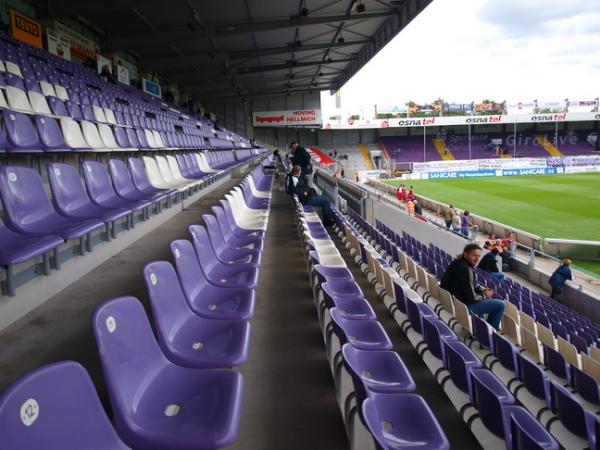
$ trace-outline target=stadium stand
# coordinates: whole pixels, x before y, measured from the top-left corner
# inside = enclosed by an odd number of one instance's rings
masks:
[[[423,136],[381,136],[381,146],[390,158],[401,164],[413,162],[432,161],[446,159],[483,159],[494,158],[499,156],[491,140],[499,140],[503,141],[504,157],[514,157],[513,143],[516,139],[512,133],[488,133],[471,135],[471,151],[469,155],[469,138],[467,134],[451,133],[444,133],[439,136],[427,136],[425,144],[425,155]],[[537,157],[560,156],[591,155],[594,150],[594,143],[590,142],[590,135],[595,134],[595,130],[577,130],[565,132],[560,130],[556,136],[554,132],[543,133],[539,132],[517,133],[516,140],[516,157]],[[440,148],[448,149],[446,155]]]
[[[335,224],[324,226],[318,211],[285,194],[280,169],[291,167],[268,149],[298,138],[324,163],[329,159],[318,143],[347,143],[335,148],[347,178],[376,167],[371,153],[376,143],[378,133],[350,133],[343,139],[313,127],[266,127],[258,145],[251,112],[305,108],[319,110],[317,86],[340,87],[431,1],[380,2],[376,10],[362,2],[310,4],[298,4],[218,5],[169,2],[169,12],[152,2],[88,4],[85,16],[72,1],[43,3],[44,15],[62,17],[92,34],[105,27],[103,46],[134,53],[148,76],[180,81],[182,103],[160,98],[91,69],[0,33],[0,349],[0,450],[95,450],[322,449],[520,449],[597,448],[600,399],[600,326],[509,277],[503,284],[478,270],[477,280],[496,289],[508,302],[499,333],[440,288],[437,281],[451,256],[441,248],[393,231],[375,217],[364,218],[353,209],[361,200],[361,184],[353,184],[355,196],[338,197],[335,179]],[[521,133],[519,149],[528,156],[586,154],[590,131],[562,132],[556,146],[550,134]],[[381,137],[386,152],[400,163],[423,160],[423,138]],[[426,140],[425,159],[463,159],[462,136],[454,135],[457,146],[434,135]],[[337,46],[349,47],[356,58],[333,58]],[[366,42],[340,36],[350,25]],[[473,150],[476,158],[490,157],[487,143]],[[177,31],[172,24],[191,13],[193,20]],[[153,55],[130,44],[148,39]],[[204,41],[212,48],[199,56],[195,40]],[[286,91],[262,90],[274,81]],[[303,26],[322,34],[306,39]],[[267,64],[290,53],[290,62]],[[143,23],[128,25],[127,18],[133,14]],[[319,67],[315,75],[304,73],[310,66]],[[272,80],[263,73],[280,71]]]
[[[477,270],[478,281],[499,291],[509,301],[502,323],[502,334],[493,330],[479,318],[470,314],[463,305],[438,286],[437,279],[452,257],[431,244],[427,246],[406,235],[400,236],[380,222],[374,227],[351,210],[351,223],[337,212],[337,222],[362,269],[366,271],[389,310],[449,395],[479,440],[488,447],[494,445],[478,429],[467,408],[475,407],[483,424],[492,434],[510,441],[515,430],[537,437],[539,448],[558,448],[554,439],[566,448],[592,448],[596,441],[596,432],[594,427],[598,385],[597,363],[592,356],[596,354],[586,346],[597,343],[599,327],[588,319],[547,297],[531,291],[515,282],[500,285],[484,272]],[[463,401],[446,388],[451,382],[462,393]],[[515,397],[522,406],[515,408]],[[487,399],[478,403],[477,397]],[[551,438],[540,424],[550,432]]]

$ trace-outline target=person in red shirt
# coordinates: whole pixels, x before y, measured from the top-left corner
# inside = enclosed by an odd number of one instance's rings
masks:
[[[415,187],[411,186],[409,191],[408,194],[408,200],[410,201],[414,200],[415,197],[414,192],[414,188]]]
[[[400,201],[404,202],[406,199],[406,188],[404,184],[401,185]]]
[[[398,186],[397,190],[396,191],[396,197],[398,201],[401,201],[402,199],[401,194],[402,196],[401,190],[401,186]]]

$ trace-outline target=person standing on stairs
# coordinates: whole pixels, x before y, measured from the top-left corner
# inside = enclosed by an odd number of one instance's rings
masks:
[[[305,148],[300,145],[297,141],[290,142],[290,148],[293,154],[291,161],[293,166],[300,166],[301,170],[301,174],[300,177],[303,178],[306,183],[310,188],[315,189],[312,162],[311,156],[310,155]]]

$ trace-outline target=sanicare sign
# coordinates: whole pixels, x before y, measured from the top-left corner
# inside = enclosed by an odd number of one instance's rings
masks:
[[[321,109],[304,109],[300,110],[272,111],[253,112],[253,127],[284,127],[307,126],[316,126],[320,127],[322,123],[321,113]]]

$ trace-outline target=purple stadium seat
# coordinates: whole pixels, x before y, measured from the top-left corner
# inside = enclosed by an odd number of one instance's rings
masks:
[[[392,350],[392,344],[384,329],[378,321],[374,320],[356,320],[344,318],[338,309],[333,307],[330,311],[333,329],[342,346],[348,342],[357,349],[368,350]]]
[[[29,153],[42,152],[43,150],[32,122],[30,116],[15,111],[7,110],[2,111],[3,123],[6,131],[7,149],[10,152],[24,152]]]
[[[421,303],[416,302],[410,298],[406,298],[406,310],[408,318],[414,331],[421,335],[423,334],[422,329],[422,318],[426,317],[437,318],[436,314],[433,310],[428,304],[420,302]]]
[[[48,103],[50,108],[53,115],[60,116],[69,117],[70,114],[65,105],[63,101],[56,97],[47,97]]]
[[[413,392],[416,388],[415,383],[401,358],[395,351],[381,351],[361,350],[354,347],[350,344],[345,344],[342,349],[342,353],[345,365],[352,378],[358,406],[372,393],[379,393],[388,394]]]
[[[155,188],[150,184],[142,161],[136,158],[129,158],[128,161],[131,172],[132,180],[137,190],[149,196],[158,194],[157,200],[169,199],[172,196],[176,195],[177,191],[175,190],[163,190]]]
[[[445,359],[443,351],[442,341],[452,342],[453,340],[458,341],[457,337],[450,327],[436,317],[428,316],[423,316],[422,323],[423,336],[430,352],[437,358],[441,360]]]
[[[569,431],[582,438],[586,439],[595,434],[594,429],[594,421],[593,414],[586,412],[580,402],[564,387],[552,381],[550,383],[550,401],[549,406],[553,413],[557,415],[562,423]]]
[[[493,353],[498,359],[501,365],[512,372],[517,372],[517,350],[513,343],[507,338],[495,332],[492,334],[493,346]]]
[[[57,450],[71,449],[86,450],[130,450],[117,435],[104,411],[90,377],[83,367],[76,362],[66,361],[42,367],[24,376],[7,389],[0,398],[0,434],[2,438],[1,448],[16,450],[28,450],[32,449]]]
[[[157,328],[159,343],[165,354],[173,363],[186,367],[201,368],[226,368],[243,364],[247,361],[250,335],[250,324],[244,320],[207,318],[194,314],[187,302],[176,272],[172,265],[165,261],[156,261],[145,266],[143,273],[150,299],[155,323]]]
[[[527,390],[534,396],[543,400],[548,403],[550,398],[549,389],[549,379],[546,373],[542,367],[524,355],[518,353],[517,357],[518,365],[517,377],[524,385]],[[517,390],[515,394],[519,391]]]
[[[64,242],[63,238],[57,235],[31,236],[15,232],[10,229],[0,220],[0,265],[4,266],[6,274],[5,287],[6,294],[10,296],[15,296],[14,277],[12,273],[12,265],[27,261],[39,256],[44,256],[44,274],[48,274],[50,270],[50,262],[47,253],[51,250],[55,250]]]
[[[261,252],[259,249],[241,248],[233,248],[227,245],[223,236],[220,225],[214,216],[206,214],[202,216],[204,221],[215,256],[223,263],[232,265],[238,267],[259,267],[261,258]]]
[[[228,245],[234,248],[239,248],[246,247],[263,250],[264,242],[263,238],[265,233],[256,233],[256,235],[249,235],[243,236],[243,231],[239,230],[239,237],[235,232],[237,227],[233,228],[225,213],[224,208],[217,206],[211,207],[215,217],[219,223],[224,238]]]
[[[59,125],[55,118],[35,115],[34,119],[39,137],[41,148],[48,152],[68,152],[72,150],[66,145]]]
[[[93,202],[101,206],[109,208],[127,208],[137,212],[151,205],[151,201],[141,200],[127,200],[118,196],[113,187],[108,173],[104,165],[95,161],[83,161],[81,164],[86,186]]]
[[[88,195],[78,172],[74,166],[68,164],[56,163],[49,163],[47,166],[48,177],[52,192],[55,208],[63,215],[69,217],[78,219],[83,218],[96,218],[105,222],[113,222],[130,214],[131,210],[127,208],[108,208],[100,206],[92,202]],[[111,234],[112,238],[116,236],[116,230],[113,223]]]
[[[139,191],[135,186],[131,175],[126,165],[123,161],[115,159],[109,159],[109,169],[115,190],[118,195],[126,200],[139,201],[149,201],[153,202],[163,198],[162,194],[158,193],[151,195]]]
[[[118,433],[130,447],[151,450],[205,450],[225,447],[233,443],[239,432],[243,382],[242,376],[235,371],[181,368],[166,359],[156,341],[146,314],[140,302],[132,297],[120,297],[107,302],[100,306],[94,314],[94,331]]]
[[[0,168],[0,195],[4,209],[6,223],[10,228],[21,233],[37,236],[41,235],[56,234],[66,239],[82,238],[91,232],[104,226],[101,221],[94,219],[69,219],[57,213],[50,202],[44,189],[40,175],[33,169],[23,167],[4,166]]]
[[[257,268],[251,267],[240,267],[236,265],[225,264],[218,260],[212,248],[208,234],[205,228],[199,225],[191,225],[188,229],[192,237],[192,241],[201,267],[204,274],[210,283],[216,286],[223,286],[239,288],[256,288],[258,279],[258,272]]]
[[[445,367],[450,373],[451,379],[458,389],[468,394],[471,392],[471,380],[469,374],[469,369],[478,368],[482,366],[481,360],[463,343],[458,341],[452,340],[449,341],[443,340],[443,353],[445,357]]]
[[[543,346],[544,357],[545,365],[549,368],[552,373],[561,378],[568,380],[569,372],[567,363],[562,354],[556,350],[555,350],[544,343]]]
[[[433,413],[423,398],[414,394],[372,394],[362,405],[362,414],[366,426],[379,446],[385,450],[398,450],[410,448],[418,448],[424,450],[448,450],[450,445]]]
[[[493,433],[497,436],[506,439],[502,408],[506,405],[513,405],[516,401],[511,393],[492,372],[486,369],[479,369],[473,368],[469,370],[471,390],[470,395],[471,401],[477,410],[484,425]]]
[[[192,243],[186,240],[176,240],[171,243],[170,247],[175,261],[178,274],[181,284],[190,308],[198,315],[216,319],[239,319],[248,320],[253,316],[255,305],[255,293],[254,289],[240,288],[216,287],[207,280],[201,268]]]
[[[596,380],[575,366],[570,363],[570,376],[571,384],[582,398],[589,402],[600,405],[600,389]]]

